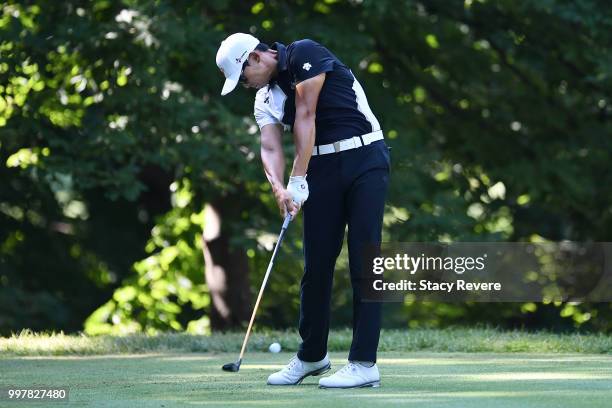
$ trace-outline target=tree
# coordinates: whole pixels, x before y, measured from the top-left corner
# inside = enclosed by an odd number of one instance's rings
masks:
[[[247,316],[247,286],[258,288],[269,254],[266,248],[277,229],[277,209],[258,161],[257,129],[252,117],[252,93],[237,91],[230,97],[219,97],[222,78],[213,61],[219,42],[231,32],[249,31],[265,42],[311,38],[324,44],[349,66],[363,85],[392,149],[392,174],[384,234],[387,241],[520,240],[606,240],[612,223],[610,183],[610,53],[612,17],[600,0],[582,0],[569,3],[551,0],[481,2],[411,1],[216,1],[201,3],[136,0],[115,2],[99,0],[85,4],[77,1],[4,2],[0,22],[0,180],[0,332],[27,327],[78,330],[88,314],[88,332],[225,329],[240,324]],[[516,325],[609,329],[610,305],[533,304],[496,306],[400,304],[389,319],[392,324],[439,325],[480,321]],[[264,298],[258,323],[273,326],[295,324],[301,248],[299,219],[290,231],[268,289],[276,296]],[[335,301],[339,324],[350,322],[348,278],[337,273]],[[206,204],[221,216],[219,235],[202,246]],[[227,287],[206,285],[203,266],[207,250],[209,279],[219,270]],[[231,314],[221,313],[221,305],[230,305]]]

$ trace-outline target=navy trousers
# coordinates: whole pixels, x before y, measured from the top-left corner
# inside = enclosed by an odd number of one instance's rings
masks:
[[[301,285],[299,331],[302,341],[297,355],[301,360],[311,362],[323,359],[327,350],[333,277],[336,260],[341,250],[347,224],[350,275],[353,292],[353,337],[348,360],[375,362],[380,332],[382,302],[362,302],[360,285],[364,278],[362,253],[365,245],[380,245],[383,215],[390,169],[390,155],[384,139],[359,148],[336,153],[311,157],[307,172],[307,179],[309,186],[309,197],[303,206],[304,236],[304,253],[305,265]]]

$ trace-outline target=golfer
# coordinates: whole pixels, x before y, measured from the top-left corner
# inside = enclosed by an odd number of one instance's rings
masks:
[[[269,46],[249,34],[235,33],[222,42],[216,56],[216,63],[226,78],[221,94],[226,95],[240,83],[249,88],[257,89],[254,106],[254,115],[261,132],[261,155],[264,168],[282,215],[288,211],[293,215],[303,208],[305,268],[301,281],[299,331],[302,340],[298,352],[284,369],[269,375],[269,385],[298,385],[305,377],[321,375],[330,370],[331,366],[327,350],[332,285],[336,259],[340,253],[347,224],[350,273],[353,292],[353,337],[347,365],[332,375],[318,380],[321,388],[348,388],[380,385],[380,376],[376,361],[381,321],[381,302],[362,302],[361,284],[365,276],[362,265],[362,252],[367,245],[380,245],[383,214],[390,167],[390,157],[379,123],[369,107],[364,91],[350,69],[325,47],[307,38],[287,45],[277,42]],[[282,130],[292,131],[295,148],[295,155],[288,183],[284,183],[285,163],[282,145]]]

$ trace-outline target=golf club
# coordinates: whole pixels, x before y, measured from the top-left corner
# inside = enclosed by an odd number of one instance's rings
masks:
[[[292,218],[291,214],[287,211],[281,230],[265,275],[254,307],[244,340],[242,346],[239,358],[236,362],[223,365],[222,368],[224,371],[235,372],[239,371],[250,333],[261,298],[274,262],[275,257],[284,237],[284,234]]]

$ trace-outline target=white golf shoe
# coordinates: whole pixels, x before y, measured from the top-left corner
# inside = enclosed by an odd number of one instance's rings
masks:
[[[332,375],[328,377],[321,378],[319,381],[319,388],[349,388],[372,387],[380,387],[380,376],[378,368],[375,363],[372,367],[366,367],[355,362],[349,361],[349,363]]]
[[[281,370],[272,374],[268,377],[267,384],[270,385],[297,385],[301,383],[303,379],[309,376],[316,376],[321,375],[330,370],[331,366],[328,354],[326,354],[323,360],[316,362],[306,362],[301,360],[296,356],[292,357],[287,366]]]

